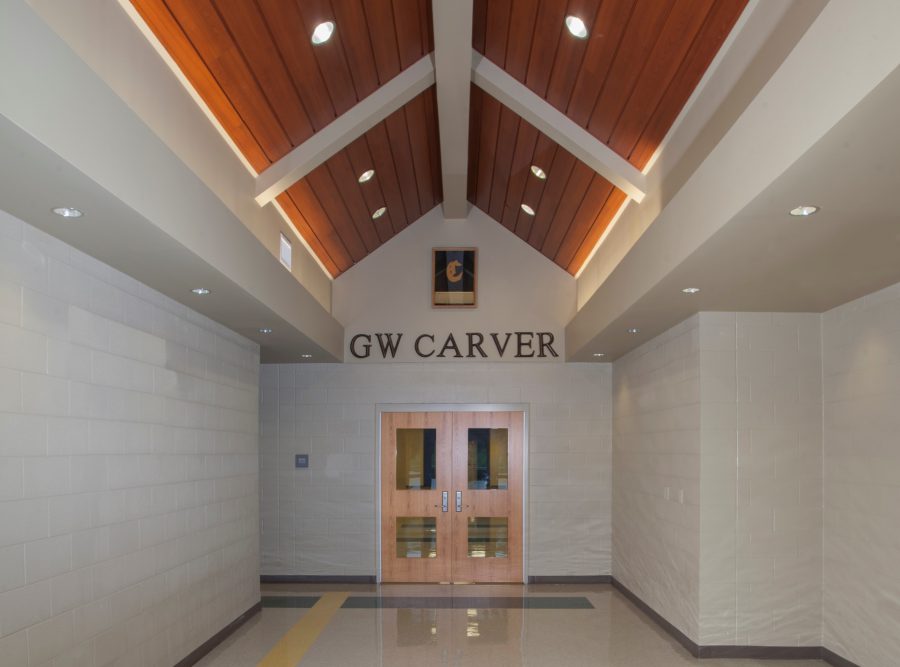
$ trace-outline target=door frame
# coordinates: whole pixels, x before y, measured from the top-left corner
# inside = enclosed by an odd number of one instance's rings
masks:
[[[376,537],[375,551],[376,563],[376,583],[382,583],[382,563],[381,559],[382,537],[381,489],[382,485],[381,463],[382,443],[382,414],[397,412],[519,412],[523,413],[522,454],[522,583],[528,582],[529,541],[528,524],[528,476],[529,430],[530,420],[529,403],[490,403],[484,404],[450,403],[397,404],[379,403],[376,406],[376,421],[375,428],[376,442],[374,466],[375,470],[375,515]]]

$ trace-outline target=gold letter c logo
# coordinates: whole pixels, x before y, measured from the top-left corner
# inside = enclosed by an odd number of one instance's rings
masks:
[[[457,269],[463,265],[457,259],[447,263],[446,272],[447,279],[452,283],[457,283],[462,279],[463,275],[462,271],[457,272]]]

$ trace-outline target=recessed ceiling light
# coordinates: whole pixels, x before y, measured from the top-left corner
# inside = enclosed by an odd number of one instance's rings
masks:
[[[627,329],[627,333],[632,334],[636,334],[640,332],[640,330],[641,329],[632,327]]]
[[[190,291],[196,295],[198,295],[202,296],[210,294],[210,290],[206,288],[200,287],[196,288],[194,288]]]
[[[535,212],[533,208],[528,205],[524,203],[522,205],[521,203],[521,208],[526,214],[530,216],[534,216]]]
[[[695,294],[699,292],[701,288],[693,287],[689,287],[682,289],[682,292],[686,294]]]
[[[588,33],[586,26],[583,20],[575,16],[570,15],[566,17],[565,22],[566,26],[571,34],[579,39],[583,39],[587,37]]]
[[[313,355],[309,354],[300,354],[301,358],[307,359],[312,358]]]
[[[83,213],[78,209],[70,207],[59,207],[52,209],[52,212],[62,217],[67,218],[77,218],[82,217]]]
[[[370,169],[365,171],[359,176],[358,181],[359,183],[363,183],[367,182],[373,178],[375,174],[374,169]]]
[[[313,44],[319,45],[329,40],[333,33],[335,28],[335,25],[333,21],[325,21],[316,26],[312,34],[311,40]]]
[[[273,328],[264,327],[257,330],[261,334],[269,334],[273,333]]]
[[[542,180],[544,180],[548,177],[545,171],[536,165],[531,165],[530,169],[533,175]]]
[[[593,353],[593,356],[599,358],[605,357],[605,353]]]
[[[382,206],[373,212],[371,216],[373,219],[377,219],[384,215],[386,211],[386,207]]]
[[[816,213],[819,209],[819,207],[814,205],[802,205],[797,207],[796,207],[790,211],[790,215],[797,217],[804,217],[812,215]]]

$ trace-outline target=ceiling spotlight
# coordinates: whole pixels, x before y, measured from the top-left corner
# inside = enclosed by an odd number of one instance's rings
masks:
[[[324,43],[329,40],[333,33],[335,28],[335,25],[333,21],[325,21],[316,26],[312,34],[311,40],[313,44],[318,45]]]
[[[686,294],[695,294],[699,292],[701,288],[693,287],[689,287],[682,289],[682,292]]]
[[[605,357],[605,353],[593,353],[593,356],[597,358],[600,358]]]
[[[637,334],[641,331],[640,330],[639,328],[632,327],[627,329],[627,333],[632,334]]]
[[[530,216],[534,216],[535,212],[533,208],[528,205],[524,203],[522,205],[521,203],[521,208],[526,214]]]
[[[66,218],[77,218],[82,217],[83,213],[78,209],[70,207],[59,207],[52,209],[52,212],[59,216]]]
[[[368,169],[361,174],[358,178],[358,183],[363,183],[367,182],[373,178],[375,174],[374,169]]]
[[[202,296],[210,294],[210,290],[206,288],[201,287],[195,288],[194,288],[190,291],[196,295]]]
[[[797,207],[796,207],[790,211],[790,216],[800,217],[804,217],[812,215],[816,213],[819,209],[819,207],[814,205],[802,205]]]
[[[539,167],[535,165],[531,165],[530,169],[533,175],[539,179],[544,180],[548,177],[545,171]]]
[[[312,358],[313,355],[309,354],[300,354],[301,358],[307,359]]]
[[[583,20],[575,16],[570,15],[566,17],[565,22],[566,26],[571,34],[577,38],[584,39],[587,37],[588,33],[586,26]]]
[[[372,219],[377,219],[384,215],[386,211],[386,207],[382,206],[376,210],[371,215]]]
[[[273,333],[273,329],[271,328],[265,327],[263,328],[259,328],[258,331],[260,334],[264,334],[265,335]]]

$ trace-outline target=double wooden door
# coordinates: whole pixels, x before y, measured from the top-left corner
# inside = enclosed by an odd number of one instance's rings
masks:
[[[522,582],[522,442],[524,415],[520,412],[414,412],[416,413],[382,413],[381,500],[382,527],[381,542],[382,580],[386,582]]]

